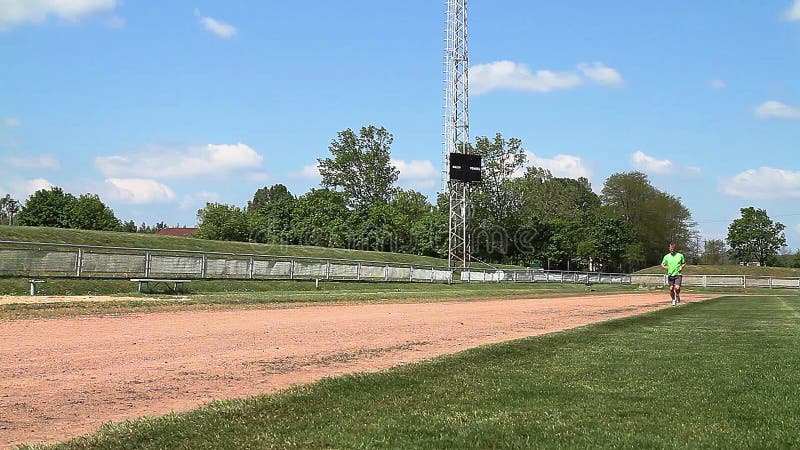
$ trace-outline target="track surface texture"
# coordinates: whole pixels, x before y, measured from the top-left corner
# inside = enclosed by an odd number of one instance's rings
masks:
[[[95,430],[101,423],[192,409],[213,400],[275,392],[288,387],[348,373],[377,371],[482,345],[536,335],[669,307],[669,298],[663,293],[629,294],[561,298],[458,301],[422,303],[377,303],[218,311],[193,311],[76,318],[0,321],[0,448],[20,443],[59,440]],[[708,298],[686,294],[683,301],[695,301]]]

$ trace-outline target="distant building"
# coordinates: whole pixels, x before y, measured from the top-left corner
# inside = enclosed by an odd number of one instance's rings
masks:
[[[160,235],[173,236],[184,237],[192,235],[198,228],[164,228],[164,229],[157,231],[156,234]]]

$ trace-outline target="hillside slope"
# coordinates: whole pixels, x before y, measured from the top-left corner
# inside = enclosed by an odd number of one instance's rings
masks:
[[[405,254],[305,246],[216,241],[195,238],[166,236],[142,233],[108,232],[38,227],[8,226],[0,226],[0,241],[21,241],[143,248],[260,254],[280,256],[293,256],[378,261],[425,265],[447,266],[447,260],[430,257]]]

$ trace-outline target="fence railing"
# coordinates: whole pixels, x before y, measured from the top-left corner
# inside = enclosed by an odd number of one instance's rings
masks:
[[[289,280],[376,281],[444,283],[463,282],[477,283],[492,282],[543,282],[625,284],[630,283],[630,277],[624,274],[500,269],[459,269],[440,266],[361,260],[197,251],[10,241],[0,241],[0,276],[95,278],[173,278],[251,280]]]
[[[800,289],[800,278],[792,277],[782,277],[739,275],[684,275],[682,281],[682,286],[699,287],[726,287],[749,288],[791,288]],[[666,275],[654,274],[630,274],[632,284],[664,286],[668,284]]]

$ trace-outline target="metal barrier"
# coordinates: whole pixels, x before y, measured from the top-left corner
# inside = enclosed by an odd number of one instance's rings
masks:
[[[471,269],[460,272],[460,281],[465,282],[540,282],[582,284],[630,284],[630,274],[588,272],[562,271],[554,271],[502,269]]]
[[[703,287],[726,287],[749,288],[790,288],[800,289],[800,278],[794,277],[781,277],[761,276],[739,275],[683,275],[682,286]],[[631,284],[664,286],[668,284],[666,275],[642,274],[630,274]]]
[[[0,276],[100,278],[123,278],[146,277],[205,279],[265,280],[299,279],[432,282],[453,282],[453,271],[447,267],[327,258],[299,257],[215,252],[96,246],[30,242],[0,241]]]
[[[236,280],[293,280],[374,281],[444,283],[463,282],[524,282],[629,284],[631,276],[624,274],[590,273],[586,272],[500,269],[459,269],[436,266],[328,258],[301,257],[181,250],[174,250],[10,241],[0,241],[0,276],[98,278],[128,279],[133,278],[227,279]]]

